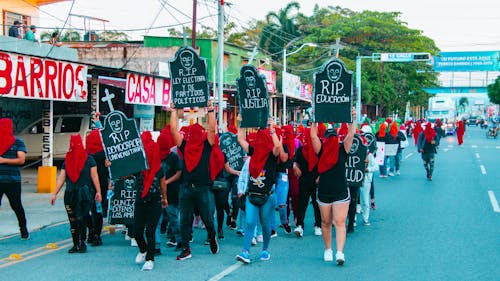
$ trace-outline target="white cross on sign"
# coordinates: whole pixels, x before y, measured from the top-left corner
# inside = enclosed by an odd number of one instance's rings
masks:
[[[112,93],[110,94],[108,90],[109,89],[105,89],[105,96],[100,99],[104,102],[107,102],[110,109],[110,112],[114,111],[114,106],[113,108],[112,99],[116,96]]]

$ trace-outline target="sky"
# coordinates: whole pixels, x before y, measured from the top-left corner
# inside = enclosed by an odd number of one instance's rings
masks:
[[[356,11],[368,10],[392,12],[401,12],[401,20],[407,23],[409,28],[421,30],[425,36],[430,37],[442,51],[471,51],[500,50],[500,0],[490,0],[461,1],[453,0],[302,0],[298,0],[301,6],[301,12],[311,16],[315,3],[321,7],[338,6]],[[173,26],[185,25],[191,28],[192,6],[193,1],[183,0],[75,0],[71,14],[90,16],[110,21],[105,24],[106,30],[123,30],[137,40],[142,39],[142,35],[168,35],[167,28]],[[264,19],[266,14],[271,11],[277,11],[287,5],[291,1],[279,0],[228,0],[225,10],[227,19],[247,27],[250,21],[258,19]],[[60,3],[40,7],[40,27],[62,27],[70,11],[72,0]],[[213,28],[217,28],[217,2],[213,0],[198,0],[198,23]],[[65,27],[83,28],[84,24],[81,18],[72,15]],[[105,28],[100,21],[91,21],[86,23],[87,28],[100,29]],[[128,31],[133,29],[141,29],[137,31]]]

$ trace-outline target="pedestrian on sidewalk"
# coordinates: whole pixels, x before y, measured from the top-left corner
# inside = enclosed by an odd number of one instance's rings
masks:
[[[13,131],[13,124],[11,118],[0,118],[0,139],[2,140],[0,143],[0,201],[5,193],[12,209],[15,213],[17,218],[22,240],[27,240],[30,236],[27,227],[27,223],[24,209],[22,204],[21,195],[21,171],[20,166],[25,163],[26,147],[24,141],[14,136]]]
[[[68,216],[73,242],[73,246],[67,253],[84,253],[87,251],[86,240],[86,228],[85,217],[89,212],[94,201],[92,197],[91,189],[92,183],[96,190],[94,199],[98,202],[102,201],[99,179],[96,163],[93,157],[87,153],[84,148],[81,136],[78,133],[70,136],[70,146],[65,159],[62,165],[60,174],[57,180],[55,192],[52,195],[50,203],[54,205],[58,194],[65,182],[66,188],[64,196],[64,203]]]
[[[418,144],[419,151],[421,155],[424,165],[426,172],[426,176],[429,181],[431,181],[434,168],[435,159],[435,155],[437,152],[437,146],[439,146],[439,139],[436,132],[432,127],[432,123],[427,123],[424,131],[420,133]]]
[[[325,246],[324,257],[324,261],[333,261],[332,243],[332,220],[334,224],[335,229],[337,252],[335,256],[338,265],[343,265],[345,261],[343,250],[346,238],[346,221],[350,200],[357,200],[350,197],[346,176],[346,161],[352,145],[356,126],[355,121],[353,121],[349,126],[347,135],[341,144],[334,128],[330,128],[325,133],[323,143],[317,135],[317,122],[312,125],[310,133],[313,146],[315,153],[319,156],[318,169],[319,176],[318,185],[318,203],[322,219],[322,233]],[[351,108],[352,121],[356,119],[356,113],[355,108]]]

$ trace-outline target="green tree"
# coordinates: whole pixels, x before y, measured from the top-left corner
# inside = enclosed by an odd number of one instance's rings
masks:
[[[129,37],[126,33],[117,31],[109,30],[105,31],[104,31],[98,34],[99,36],[99,40],[106,41],[128,41]]]
[[[498,104],[500,104],[500,76],[498,76],[494,83],[487,86],[488,95],[491,103]]]
[[[467,98],[467,97],[461,97],[458,102],[458,107],[461,113],[467,112],[466,111],[468,104],[469,106],[469,102]]]

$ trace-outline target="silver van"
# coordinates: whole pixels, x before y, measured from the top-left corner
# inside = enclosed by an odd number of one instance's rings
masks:
[[[91,116],[88,114],[72,114],[68,115],[54,115],[53,120],[53,159],[64,159],[69,147],[70,135],[78,133],[81,135],[84,142],[87,135],[91,130]],[[32,160],[41,158],[42,152],[42,131],[43,133],[42,118],[32,123],[18,133],[17,137],[23,139],[27,148],[27,153],[26,158]]]

